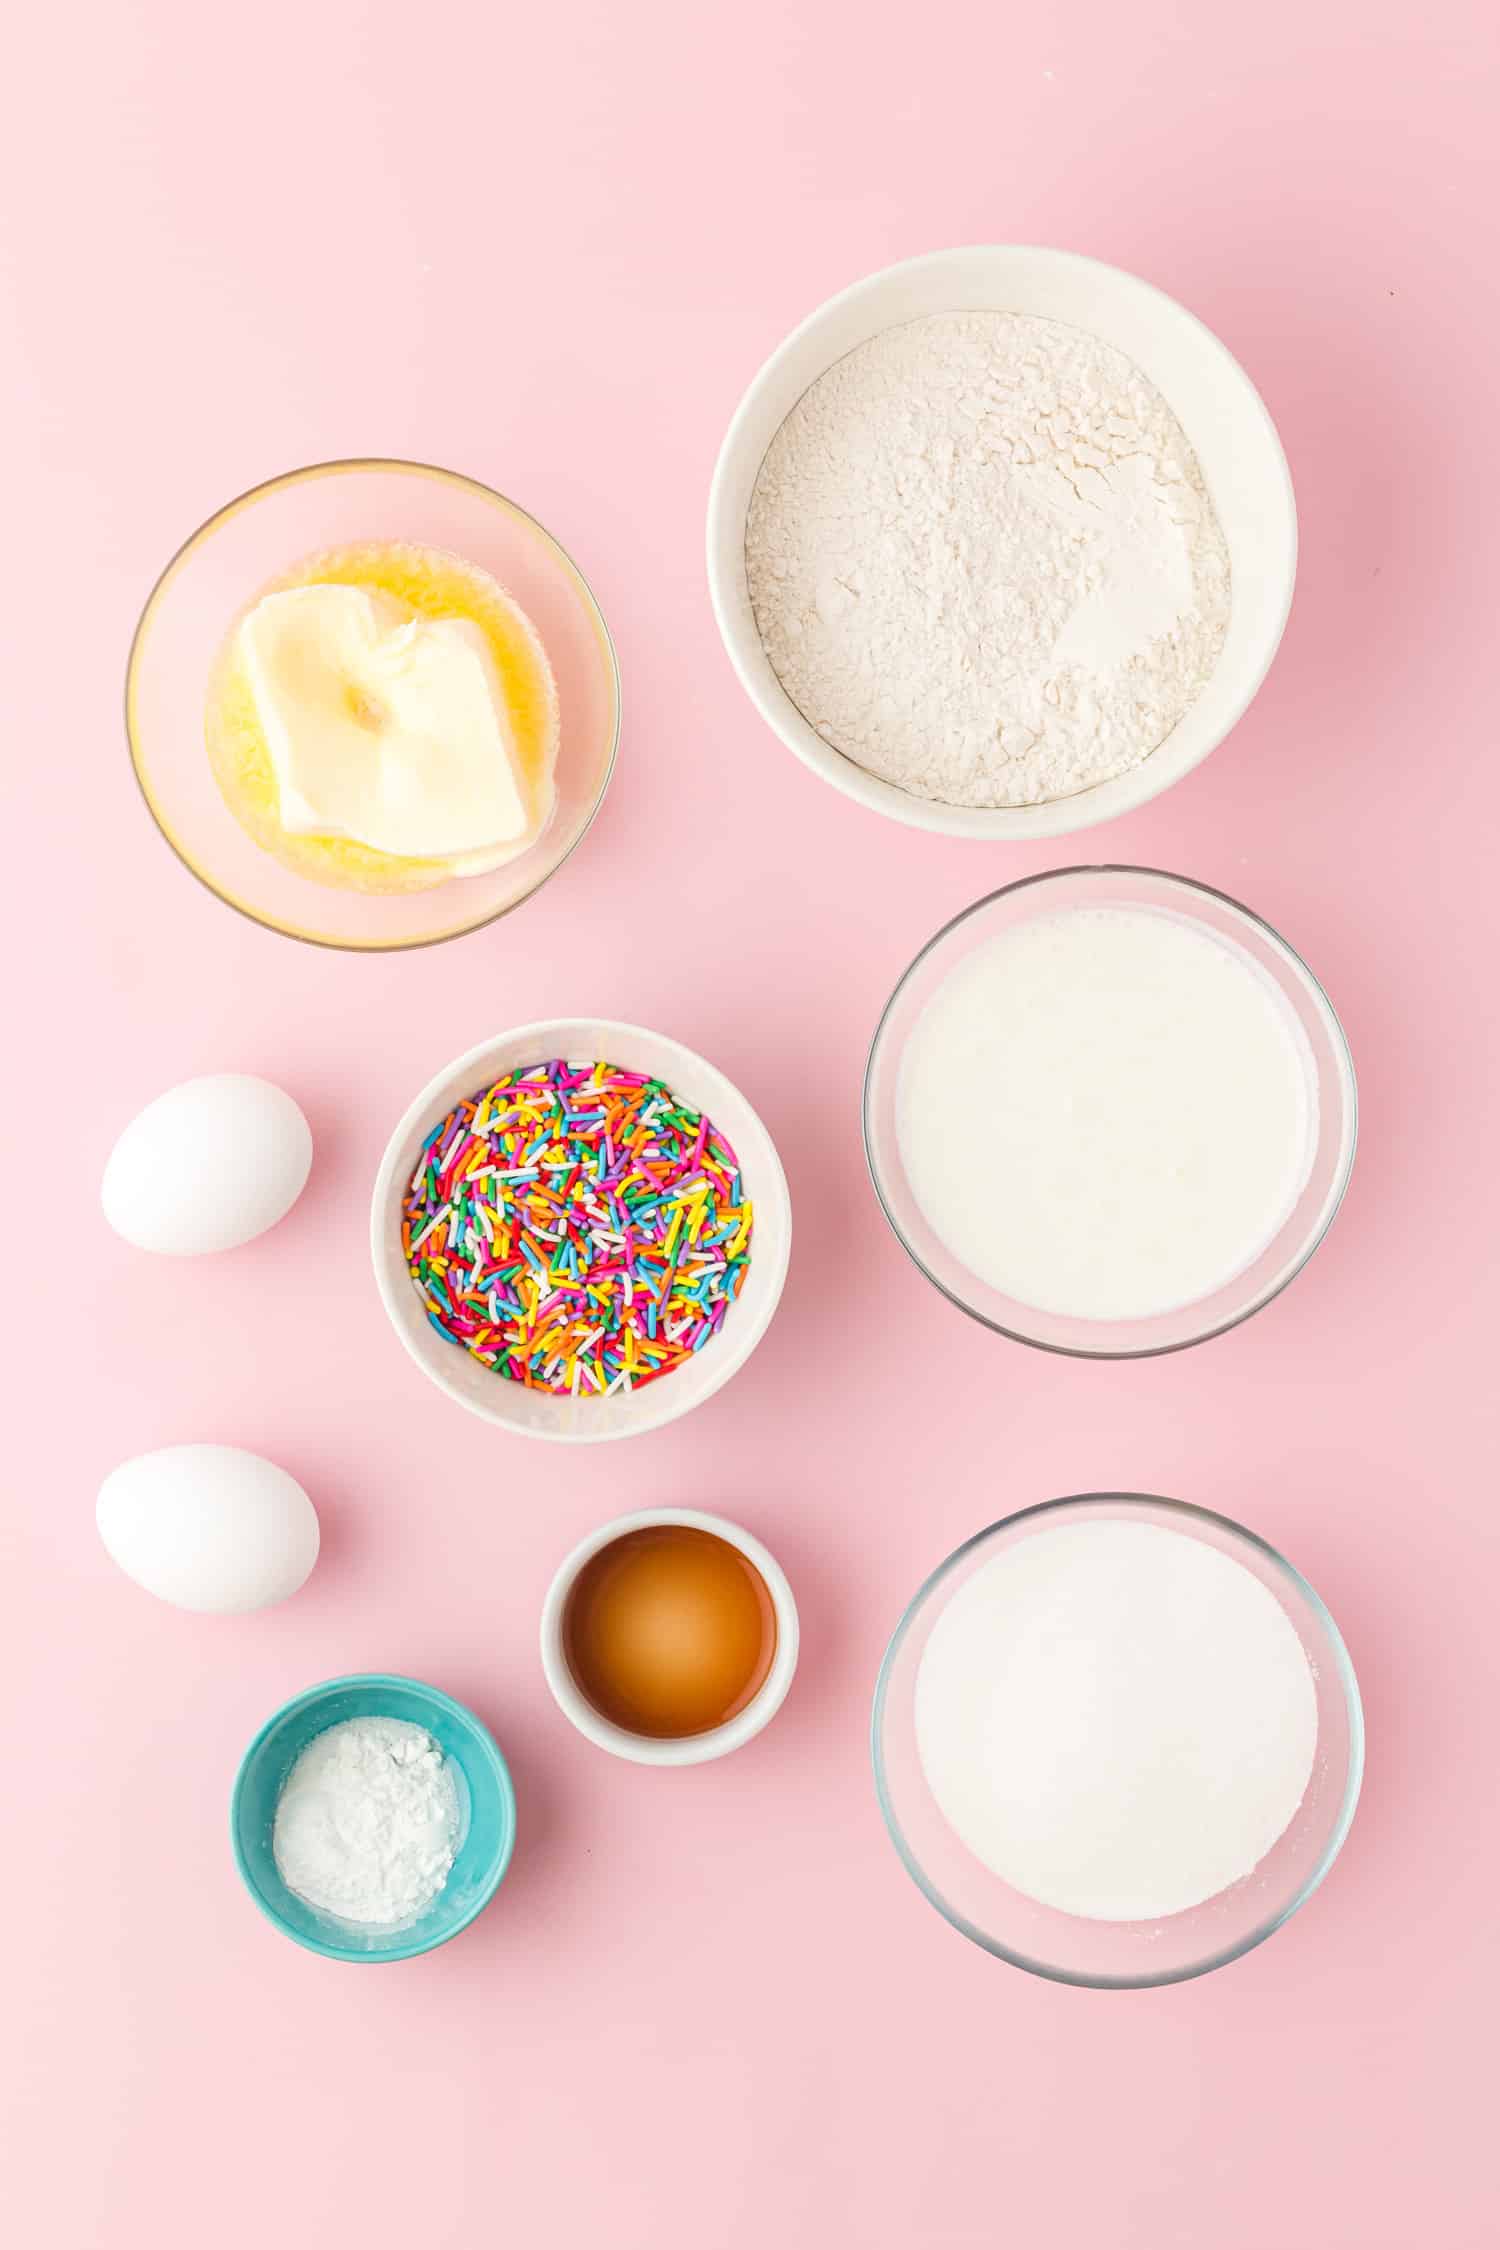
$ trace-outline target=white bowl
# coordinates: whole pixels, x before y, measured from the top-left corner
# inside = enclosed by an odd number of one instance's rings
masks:
[[[419,1366],[448,1396],[490,1422],[522,1434],[573,1443],[590,1443],[644,1433],[677,1419],[717,1391],[744,1363],[770,1323],[784,1284],[791,1241],[790,1198],[783,1169],[769,1134],[751,1104],[713,1065],[674,1039],[641,1027],[584,1017],[523,1024],[476,1046],[441,1071],[419,1094],[390,1136],[371,1199],[372,1256],[379,1293],[397,1334]],[[432,1328],[412,1280],[401,1245],[401,1206],[424,1138],[459,1102],[505,1073],[557,1057],[576,1067],[602,1059],[659,1077],[685,1102],[705,1113],[733,1145],[754,1215],[750,1257],[743,1284],[719,1334],[687,1362],[638,1391],[579,1400],[526,1389],[485,1366]]]
[[[1241,717],[1270,667],[1289,612],[1296,567],[1297,527],[1289,469],[1271,417],[1251,382],[1224,345],[1184,307],[1130,274],[1074,253],[1014,245],[952,249],[913,259],[858,282],[816,310],[788,337],[754,377],[730,425],[713,476],[706,525],[710,595],[725,646],[751,700],[776,734],[804,763],[853,799],[907,825],[980,841],[1045,839],[1098,824],[1149,801],[1207,757]],[[914,796],[870,774],[820,738],[786,695],[763,649],[749,599],[744,532],[753,489],[769,444],[797,400],[835,361],[895,324],[932,314],[964,310],[1002,310],[1059,320],[1100,335],[1135,361],[1160,388],[1192,442],[1223,528],[1231,557],[1232,609],[1226,642],[1208,686],[1163,743],[1134,770],[1067,798],[1021,808],[965,809]]]
[[[798,1612],[787,1576],[762,1543],[728,1519],[695,1510],[666,1509],[637,1512],[606,1523],[577,1544],[557,1571],[544,1602],[540,1631],[542,1665],[551,1691],[561,1710],[585,1737],[606,1751],[632,1762],[662,1766],[685,1766],[717,1759],[742,1746],[765,1727],[784,1701],[796,1668],[799,1644]],[[675,1738],[646,1737],[621,1728],[604,1718],[578,1688],[563,1651],[562,1623],[568,1597],[581,1570],[595,1554],[628,1533],[653,1527],[681,1525],[703,1530],[737,1548],[761,1576],[771,1597],[777,1624],[776,1649],[768,1676],[748,1706],[725,1724],[698,1735]]]

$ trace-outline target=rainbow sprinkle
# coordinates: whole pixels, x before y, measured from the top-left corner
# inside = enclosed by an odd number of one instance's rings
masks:
[[[661,1081],[602,1062],[580,1068],[555,1060],[504,1076],[452,1110],[426,1139],[403,1204],[402,1250],[433,1327],[495,1371],[530,1388],[579,1397],[638,1389],[677,1367],[716,1336],[745,1279],[753,1221],[734,1151],[708,1119],[680,1102]]]

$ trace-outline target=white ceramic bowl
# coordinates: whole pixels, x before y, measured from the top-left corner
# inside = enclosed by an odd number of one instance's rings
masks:
[[[714,1066],[675,1039],[641,1027],[590,1018],[568,1018],[524,1024],[481,1043],[444,1068],[418,1095],[393,1132],[377,1174],[372,1201],[372,1258],[381,1298],[397,1334],[419,1366],[447,1395],[493,1424],[525,1435],[585,1444],[640,1434],[677,1419],[717,1391],[744,1363],[770,1323],[784,1284],[791,1242],[791,1208],[786,1179],[771,1137],[750,1103]],[[749,1267],[720,1333],[688,1362],[636,1392],[577,1400],[528,1389],[498,1374],[434,1331],[409,1274],[400,1238],[403,1199],[424,1138],[454,1106],[502,1074],[557,1057],[576,1067],[601,1059],[660,1077],[682,1100],[705,1113],[735,1148],[754,1218]]]
[[[1070,252],[1012,245],[959,248],[916,258],[873,275],[832,298],[792,332],[753,379],[730,425],[714,472],[708,508],[707,557],[710,592],[721,634],[742,684],[768,725],[803,762],[853,799],[907,825],[982,841],[1045,839],[1098,824],[1145,803],[1193,768],[1217,746],[1245,711],[1275,655],[1290,607],[1298,548],[1295,507],[1286,459],[1265,404],[1226,347],[1188,311],[1151,285],[1122,271]],[[745,560],[746,519],[756,478],[771,440],[803,392],[837,360],[893,325],[931,314],[967,310],[1002,310],[1060,320],[1102,336],[1143,367],[1172,406],[1195,449],[1230,549],[1233,595],[1227,641],[1205,691],[1163,743],[1135,770],[1072,796],[1037,806],[989,810],[955,807],[917,797],[873,776],[821,739],[785,694],[762,647],[749,598]]]
[[[798,1612],[787,1576],[763,1544],[742,1528],[719,1516],[692,1510],[647,1510],[621,1517],[598,1528],[575,1547],[557,1571],[544,1602],[540,1629],[541,1661],[551,1691],[561,1710],[584,1736],[599,1747],[631,1762],[661,1766],[686,1766],[717,1759],[738,1748],[762,1730],[783,1704],[796,1668],[799,1644]],[[776,1614],[777,1641],[771,1669],[751,1704],[724,1725],[691,1737],[661,1738],[638,1735],[607,1721],[578,1688],[563,1651],[562,1622],[569,1594],[581,1570],[599,1551],[628,1533],[658,1526],[689,1526],[716,1536],[738,1549],[762,1577]]]

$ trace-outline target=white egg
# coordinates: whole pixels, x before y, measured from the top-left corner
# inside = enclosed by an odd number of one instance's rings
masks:
[[[308,1495],[288,1473],[254,1453],[233,1447],[193,1444],[167,1448],[125,1461],[107,1477],[97,1497],[97,1524],[105,1548],[124,1573],[149,1592],[180,1608],[205,1612],[245,1612],[280,1601],[302,1587],[319,1552],[319,1521]]]
[[[253,1075],[221,1074],[191,1079],[168,1091],[144,1108],[122,1131],[108,1159],[101,1188],[104,1213],[115,1231],[137,1247],[166,1255],[195,1256],[244,1244],[278,1222],[297,1200],[310,1170],[313,1138],[297,1102],[278,1087]]]

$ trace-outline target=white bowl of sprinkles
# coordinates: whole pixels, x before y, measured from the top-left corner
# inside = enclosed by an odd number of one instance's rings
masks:
[[[413,1101],[390,1138],[374,1184],[371,1219],[372,1258],[380,1296],[398,1337],[429,1379],[466,1409],[511,1432],[564,1442],[595,1443],[658,1429],[708,1399],[742,1366],[769,1324],[781,1295],[790,1251],[791,1209],[785,1175],[770,1135],[748,1099],[706,1059],[664,1034],[620,1022],[568,1017],[514,1027],[474,1047],[441,1070]],[[574,1074],[601,1063],[661,1084],[673,1099],[658,1116],[696,1112],[700,1131],[687,1148],[726,1150],[734,1163],[666,1165],[673,1197],[651,1196],[663,1216],[649,1243],[613,1224],[640,1209],[645,1180],[628,1178],[587,1086],[533,1080],[536,1096],[565,1138],[505,1175],[455,1113],[499,1081],[557,1062]],[[540,1233],[514,1200],[536,1183],[554,1189],[589,1194],[579,1236],[561,1222]],[[629,1364],[581,1316],[590,1284],[631,1303]],[[568,1173],[568,1154],[584,1159],[627,1198],[626,1207],[599,1207],[581,1163]],[[479,1181],[466,1202],[456,1170],[464,1140]],[[476,1114],[482,1137],[497,1119],[494,1103]],[[698,1303],[685,1309],[672,1287],[678,1277]],[[752,1221],[741,1245],[741,1206],[749,1205]],[[713,1250],[698,1245],[716,1234],[725,1239]],[[672,1232],[677,1201],[684,1218]]]

